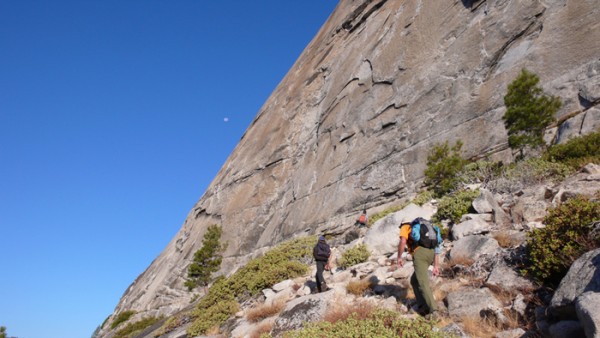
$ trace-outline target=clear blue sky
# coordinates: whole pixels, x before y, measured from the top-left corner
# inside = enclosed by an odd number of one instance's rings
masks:
[[[155,0],[0,0],[0,326],[6,326],[8,335],[23,338],[86,338],[111,314],[126,288],[164,249],[244,133],[256,113],[333,10],[338,0],[241,0],[233,1],[183,0],[179,1]]]

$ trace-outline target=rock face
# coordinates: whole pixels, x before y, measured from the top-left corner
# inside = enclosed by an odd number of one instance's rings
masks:
[[[422,178],[428,149],[437,142],[464,140],[464,156],[491,154],[493,158],[509,158],[506,133],[501,118],[504,112],[503,99],[507,86],[524,66],[538,74],[547,93],[560,96],[564,104],[558,115],[564,122],[555,130],[558,141],[585,132],[600,124],[598,84],[600,80],[600,31],[597,24],[600,11],[597,0],[505,1],[342,0],[318,33],[258,113],[235,149],[166,248],[124,293],[114,313],[133,309],[141,315],[170,314],[188,305],[192,295],[183,285],[187,269],[208,225],[219,224],[223,227],[223,239],[229,243],[221,273],[228,273],[269,247],[295,236],[320,232],[342,232],[351,225],[362,208],[368,209],[402,198],[416,190]]]

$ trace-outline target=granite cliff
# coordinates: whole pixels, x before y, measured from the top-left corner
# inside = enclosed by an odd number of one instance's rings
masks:
[[[422,179],[428,149],[435,143],[463,139],[466,157],[489,156],[498,159],[511,159],[506,133],[501,118],[504,112],[503,99],[507,85],[524,67],[538,74],[547,93],[559,96],[564,104],[557,117],[560,123],[549,132],[548,138],[556,140],[588,132],[600,126],[600,0],[499,0],[467,1],[381,0],[341,0],[327,21],[260,110],[235,149],[166,248],[124,293],[114,313],[133,309],[142,314],[171,314],[188,305],[191,295],[184,286],[186,271],[208,225],[221,224],[225,239],[229,243],[221,273],[228,273],[275,244],[298,235],[319,232],[341,233],[351,225],[358,212],[364,208],[374,209],[403,198],[417,190]]]

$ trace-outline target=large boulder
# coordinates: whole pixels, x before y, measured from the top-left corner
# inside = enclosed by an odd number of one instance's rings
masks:
[[[489,190],[485,189],[480,189],[480,194],[472,203],[473,207],[477,212],[482,214],[487,213],[491,213],[493,216],[493,221],[497,224],[503,226],[507,226],[511,224],[511,219],[509,215],[503,210],[494,196]]]
[[[473,218],[452,226],[452,235],[453,239],[457,240],[463,237],[471,235],[482,234],[488,233],[491,229],[491,225],[485,221],[480,218]]]
[[[463,259],[465,258],[473,260],[477,260],[482,254],[493,254],[499,251],[500,247],[497,241],[493,238],[481,235],[474,235],[461,238],[453,243],[453,247],[449,253],[450,259]]]
[[[576,298],[576,310],[577,316],[584,330],[587,337],[600,337],[600,292],[586,292]]]
[[[510,267],[503,263],[500,263],[495,265],[487,279],[486,285],[490,288],[507,292],[517,292],[521,291],[526,292],[533,290],[534,288],[533,284],[528,280],[520,276]]]
[[[372,252],[374,254],[383,254],[388,255],[398,251],[399,235],[399,225],[405,217],[411,219],[422,217],[429,219],[433,216],[434,210],[430,208],[425,208],[411,203],[400,211],[390,214],[374,223],[365,235],[364,242]]]
[[[600,292],[600,248],[599,248],[586,253],[576,260],[571,266],[567,274],[562,280],[558,288],[553,295],[549,308],[550,313],[557,318],[566,319],[572,319],[576,318],[575,303],[576,299],[585,292]]]
[[[321,320],[325,313],[328,303],[334,294],[332,291],[298,298],[288,303],[285,308],[276,320],[271,333],[274,337],[277,337],[286,331],[298,329],[302,328],[305,323],[317,321]]]
[[[447,297],[448,307],[448,312],[451,318],[458,320],[466,318],[480,318],[483,313],[490,311],[495,314],[503,305],[496,299],[491,291],[487,288],[481,288],[477,289],[469,288],[465,288],[449,293]]]

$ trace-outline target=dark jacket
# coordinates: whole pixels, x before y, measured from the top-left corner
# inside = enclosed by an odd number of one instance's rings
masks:
[[[329,245],[324,241],[319,241],[315,246],[313,249],[313,256],[316,261],[328,261],[331,251]]]

